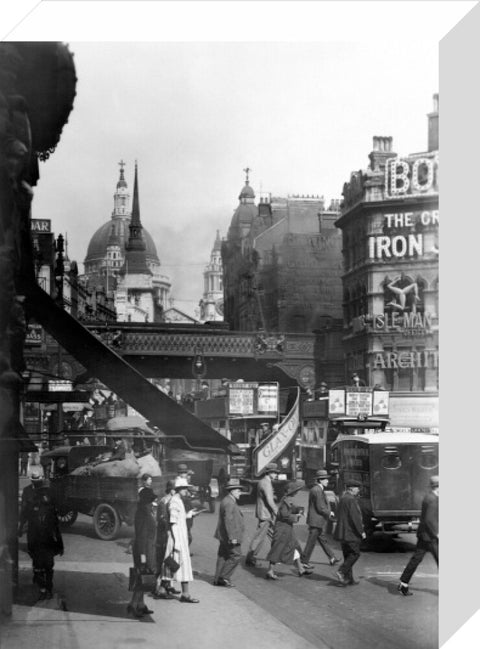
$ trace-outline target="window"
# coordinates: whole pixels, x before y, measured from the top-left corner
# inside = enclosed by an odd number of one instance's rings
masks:
[[[385,447],[383,456],[381,460],[381,464],[382,468],[389,469],[396,469],[400,468],[402,464],[399,452],[396,447]]]
[[[422,446],[419,459],[419,464],[421,468],[428,469],[433,469],[437,468],[438,464],[438,454],[437,449],[433,446]]]

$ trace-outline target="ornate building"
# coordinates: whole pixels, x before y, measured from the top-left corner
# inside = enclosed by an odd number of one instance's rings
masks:
[[[114,195],[114,206],[110,220],[101,226],[91,238],[85,259],[85,284],[89,287],[103,287],[109,295],[113,294],[118,321],[152,322],[161,320],[163,311],[167,308],[171,285],[170,279],[161,273],[161,265],[153,239],[141,223],[140,213],[137,164],[135,168],[134,193],[132,208],[130,212],[130,196],[124,174],[125,163],[120,161],[120,176]]]
[[[216,238],[212,249],[210,261],[204,271],[204,290],[203,297],[199,304],[200,308],[200,321],[204,322],[219,321],[223,321],[223,272],[221,252],[221,241],[219,231],[217,230]]]
[[[225,318],[235,330],[289,331],[299,333],[310,332],[323,325],[326,318],[341,319],[341,237],[334,224],[338,214],[338,202],[333,201],[327,210],[322,196],[290,196],[286,198],[273,198],[268,194],[261,195],[259,206],[254,205],[255,195],[247,176],[246,183],[239,196],[240,203],[233,216],[226,240],[223,244],[222,253],[224,272]]]
[[[392,137],[374,137],[369,167],[365,170],[353,172],[343,191],[342,215],[335,224],[343,231],[343,271],[344,347],[347,377],[355,370],[368,386],[380,385],[391,391],[391,421],[394,426],[420,428],[438,427],[438,285],[439,281],[438,251],[438,95],[434,95],[434,111],[428,115],[428,151],[401,157],[392,151]]]
[[[222,256],[224,273],[225,319],[232,329],[240,331],[260,331],[264,336],[282,332],[302,334],[322,330],[320,346],[323,350],[314,373],[312,357],[312,385],[324,380],[334,385],[343,377],[343,361],[340,342],[342,317],[341,252],[341,235],[334,225],[339,215],[339,201],[333,201],[326,209],[324,198],[319,196],[289,196],[285,198],[273,198],[268,194],[261,194],[259,205],[255,205],[255,193],[250,186],[248,176],[239,196],[239,205],[234,213],[226,240],[222,243]]]

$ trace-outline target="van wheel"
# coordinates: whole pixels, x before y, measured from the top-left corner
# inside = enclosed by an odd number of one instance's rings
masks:
[[[102,503],[96,507],[93,516],[94,529],[97,536],[102,540],[113,540],[118,535],[121,525],[121,520],[115,508],[107,503]]]
[[[68,528],[74,524],[78,516],[78,511],[71,509],[73,510],[65,510],[58,513],[57,517],[60,524],[62,528]]]

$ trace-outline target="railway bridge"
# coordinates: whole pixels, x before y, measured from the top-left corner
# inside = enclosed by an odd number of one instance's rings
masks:
[[[152,378],[184,378],[188,377],[242,379],[249,381],[277,381],[283,386],[292,385],[293,380],[302,388],[313,387],[315,382],[314,350],[315,334],[243,332],[231,331],[221,326],[168,323],[127,323],[92,323],[85,326],[89,331],[145,376]],[[198,360],[201,371],[197,372],[195,364]]]

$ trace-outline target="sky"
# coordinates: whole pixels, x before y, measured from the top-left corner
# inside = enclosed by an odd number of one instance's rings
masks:
[[[52,219],[52,229],[67,236],[69,258],[78,261],[81,272],[90,236],[111,217],[120,159],[126,162],[125,179],[133,192],[134,164],[138,162],[141,222],[154,238],[164,274],[170,275],[176,305],[193,313],[203,293],[203,275],[217,231],[225,237],[245,178],[244,168],[250,167],[250,182],[257,195],[261,190],[280,197],[292,194],[323,194],[327,202],[341,196],[342,188],[352,171],[367,167],[374,135],[393,136],[393,151],[403,155],[427,149],[427,113],[433,109],[433,94],[439,92],[438,40],[476,3],[427,2],[343,3],[343,16],[327,2],[297,3],[295,14],[284,13],[288,3],[240,2],[239,12],[215,16],[224,20],[212,34],[211,27],[202,31],[202,40],[185,30],[178,31],[178,12],[172,19],[172,33],[167,33],[169,22],[162,19],[159,40],[132,27],[130,40],[112,17],[128,3],[70,3],[103,6],[104,36],[98,33],[98,26],[72,31],[72,18],[58,40],[67,40],[74,58],[78,80],[74,107],[55,152],[41,167],[33,204],[32,217]],[[31,16],[9,34],[9,40],[38,40],[41,32],[27,30]],[[229,16],[245,27],[238,32],[230,31]],[[203,25],[211,25],[207,13],[202,13]],[[391,13],[381,11],[381,5],[391,5]],[[392,14],[396,5],[402,5],[399,15]],[[199,8],[180,1],[192,11]],[[312,37],[312,17],[317,21]]]

